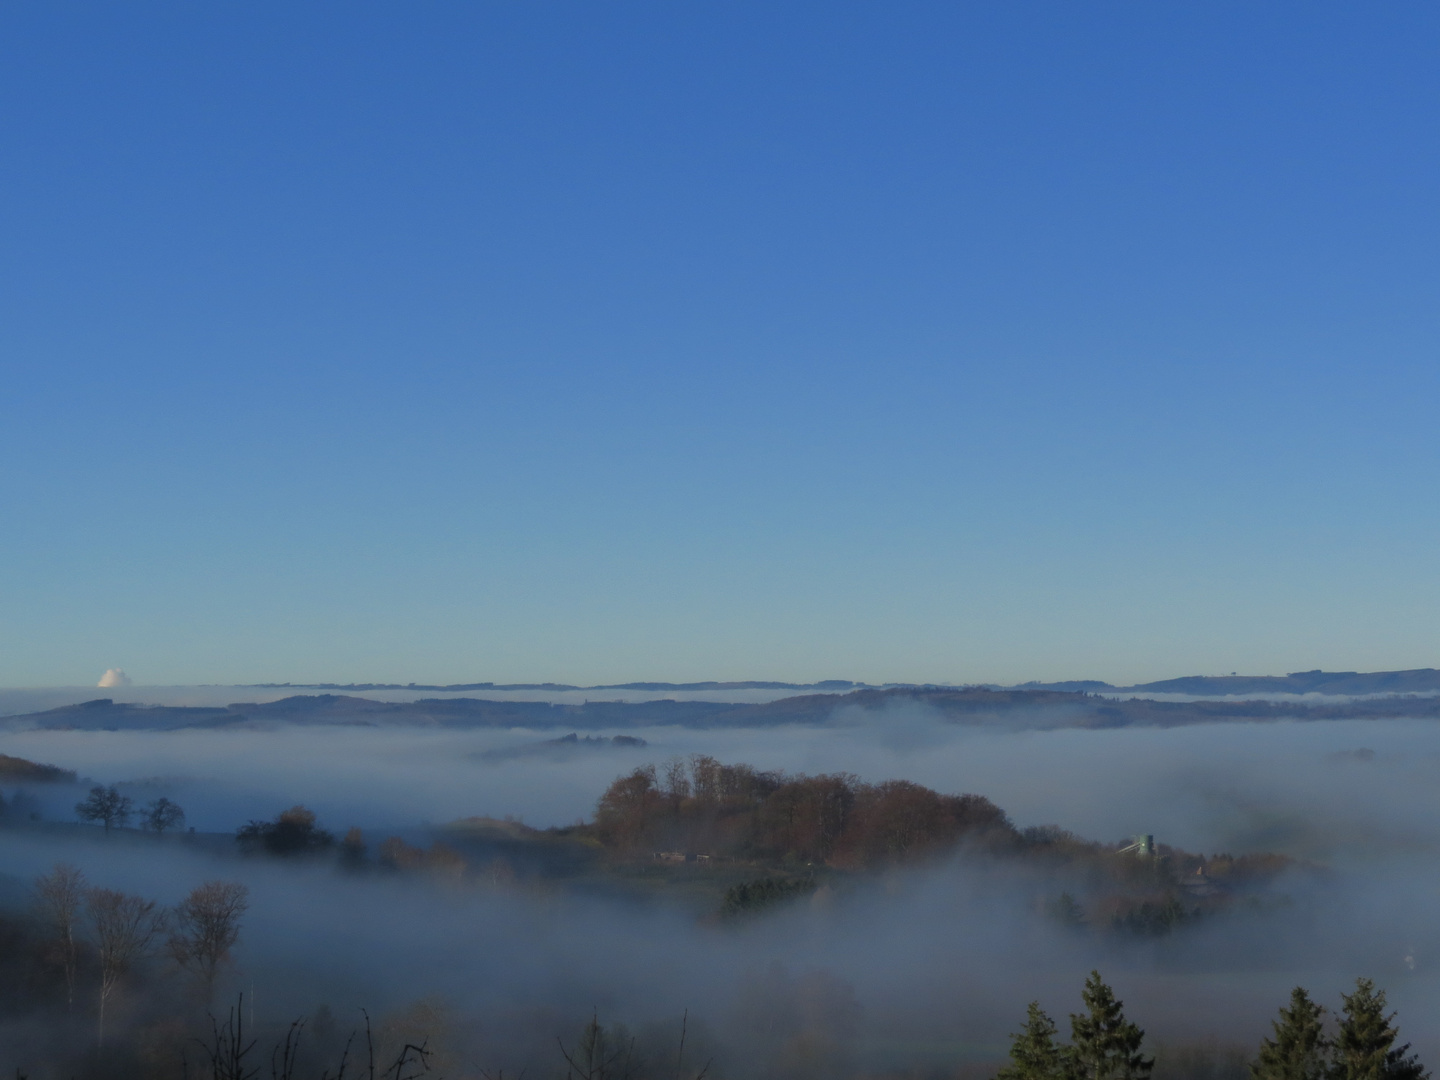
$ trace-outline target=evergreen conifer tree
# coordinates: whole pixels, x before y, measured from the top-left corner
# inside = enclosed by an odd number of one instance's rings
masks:
[[[1252,1080],[1325,1080],[1329,1067],[1330,1045],[1323,1032],[1324,1008],[1313,1002],[1303,988],[1297,987],[1292,990],[1289,1008],[1281,1008],[1278,1020],[1273,1021],[1274,1036],[1263,1041],[1258,1058],[1250,1067]]]
[[[999,1071],[995,1080],[1067,1080],[1067,1049],[1055,1041],[1056,1027],[1053,1021],[1040,1007],[1038,1002],[1032,1002],[1028,1007],[1026,1024],[1021,1031],[1012,1035],[1013,1042],[1009,1055],[1012,1063]]]
[[[1071,1056],[1075,1080],[1148,1080],[1155,1060],[1140,1053],[1144,1032],[1124,1017],[1121,1003],[1096,971],[1091,972],[1081,996],[1089,1014],[1071,1014],[1072,1040]]]
[[[1409,1044],[1394,1047],[1399,1032],[1393,1024],[1394,1014],[1385,1016],[1386,1000],[1384,991],[1376,991],[1371,979],[1357,979],[1355,993],[1342,996],[1343,1016],[1334,1045],[1334,1060],[1330,1074],[1331,1080],[1425,1080],[1429,1076],[1416,1057],[1407,1055]]]

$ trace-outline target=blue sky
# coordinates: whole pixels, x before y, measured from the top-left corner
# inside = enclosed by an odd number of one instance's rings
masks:
[[[7,5],[0,26],[0,686],[88,683],[116,664],[141,682],[562,680],[745,678],[969,681],[1428,666],[1440,663],[1440,228],[1440,15],[1426,5],[253,4]]]

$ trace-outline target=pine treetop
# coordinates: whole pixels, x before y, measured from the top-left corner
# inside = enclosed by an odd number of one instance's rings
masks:
[[[1264,1040],[1257,1059],[1250,1067],[1252,1080],[1324,1080],[1329,1070],[1331,1044],[1324,1034],[1323,1019],[1326,1010],[1311,1000],[1306,991],[1298,986],[1292,990],[1289,1008],[1281,1008],[1278,1020],[1272,1021],[1273,1037]]]
[[[1329,1080],[1424,1080],[1428,1075],[1415,1056],[1407,1056],[1409,1044],[1395,1046],[1399,1030],[1393,1025],[1394,1013],[1386,1015],[1386,996],[1384,990],[1376,990],[1371,979],[1359,978],[1354,993],[1342,996],[1343,1016],[1334,1045],[1334,1058]]]
[[[1052,1019],[1041,1009],[1038,1002],[1031,1002],[1028,1007],[1026,1024],[1020,1032],[1012,1034],[1012,1045],[1009,1055],[1012,1063],[998,1072],[996,1080],[1065,1080],[1067,1073],[1067,1049],[1055,1042],[1056,1026]]]
[[[1088,1010],[1088,1014],[1071,1014],[1073,1060],[1076,1076],[1081,1080],[1148,1080],[1155,1061],[1141,1054],[1143,1030],[1125,1019],[1122,1003],[1097,972],[1092,970],[1082,994],[1082,1001]]]

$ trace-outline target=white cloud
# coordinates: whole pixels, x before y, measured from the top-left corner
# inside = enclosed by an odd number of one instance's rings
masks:
[[[121,668],[111,668],[104,673],[97,684],[99,688],[110,688],[123,687],[132,685],[132,681]]]

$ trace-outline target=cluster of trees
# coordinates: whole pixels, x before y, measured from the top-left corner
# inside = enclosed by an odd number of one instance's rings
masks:
[[[1399,1045],[1394,1013],[1387,1014],[1386,996],[1368,979],[1360,978],[1352,995],[1342,995],[1342,1008],[1331,1033],[1327,1028],[1324,1008],[1312,1001],[1304,989],[1297,987],[1250,1066],[1251,1080],[1427,1080],[1429,1075],[1415,1056],[1409,1054],[1409,1044]],[[1123,1004],[1096,971],[1092,971],[1082,992],[1083,1011],[1070,1015],[1071,1042],[1058,1042],[1056,1024],[1034,1001],[1029,1005],[1024,1027],[1013,1035],[1008,1065],[999,1071],[995,1080],[1149,1080],[1155,1061],[1143,1053],[1144,1031],[1124,1017]]]
[[[1072,889],[1044,902],[1047,914],[1069,928],[1114,931],[1141,937],[1160,937],[1227,908],[1237,896],[1260,890],[1297,865],[1291,857],[1269,853],[1254,853],[1241,856],[1192,854],[1162,843],[1145,855],[1116,850],[1122,845],[1093,842],[1055,826],[1028,827],[1018,834],[1014,851],[1029,861],[1064,874]]]
[[[248,852],[262,851],[269,854],[283,856],[313,854],[330,850],[336,843],[332,833],[318,827],[316,813],[301,805],[297,805],[278,814],[272,822],[252,820],[237,831],[236,838],[242,849]]]
[[[6,754],[0,753],[0,778],[7,781],[53,783],[76,783],[76,772],[52,765],[39,763]]]
[[[241,850],[248,854],[260,853],[282,857],[313,855],[329,853],[338,854],[340,866],[350,870],[360,870],[373,865],[387,870],[432,872],[457,880],[467,870],[467,863],[460,854],[442,843],[435,843],[428,849],[415,846],[397,837],[389,837],[379,843],[374,864],[368,859],[368,846],[360,828],[351,828],[338,842],[333,833],[318,826],[316,813],[301,805],[297,805],[279,813],[272,821],[252,820],[237,830],[236,838]]]
[[[678,860],[681,853],[718,855],[766,864],[767,877],[732,887],[721,900],[721,915],[765,910],[814,889],[814,866],[861,870],[951,848],[961,841],[994,855],[1023,859],[1066,881],[1069,892],[1036,899],[1037,907],[1068,928],[1145,937],[1164,936],[1230,907],[1237,897],[1262,888],[1296,864],[1288,857],[1264,853],[1241,856],[1192,854],[1160,843],[1141,854],[1123,850],[1128,844],[1090,841],[1052,825],[1016,830],[998,807],[977,795],[946,796],[904,780],[867,785],[848,775],[786,776],[697,755],[686,761],[639,768],[613,782],[599,801],[594,826],[573,830],[594,835],[612,851],[625,855],[660,853]]]
[[[739,883],[727,889],[722,899],[720,913],[726,917],[760,912],[792,900],[811,895],[816,889],[816,883],[813,878],[783,879],[768,876],[757,880]]]
[[[1342,1007],[1332,1031],[1327,1029],[1325,1008],[1315,1003],[1301,986],[1294,989],[1288,1007],[1282,1008],[1251,1069],[1254,1080],[1425,1080],[1429,1075],[1416,1056],[1409,1055],[1410,1044],[1397,1045],[1399,1036],[1394,1013],[1388,1014],[1385,991],[1376,989],[1371,980],[1360,978],[1352,995],[1342,995]]]
[[[1155,1060],[1142,1054],[1144,1031],[1124,1017],[1123,1004],[1095,970],[1091,972],[1082,992],[1083,1012],[1070,1015],[1071,1043],[1056,1042],[1057,1026],[1035,1001],[1029,1005],[1025,1027],[1013,1036],[1009,1065],[997,1074],[997,1080],[1148,1080]]]
[[[460,881],[466,874],[470,866],[460,852],[438,841],[427,848],[417,846],[393,835],[379,842],[372,862],[368,845],[361,830],[352,826],[338,842],[333,833],[318,826],[316,813],[298,804],[280,813],[271,821],[252,820],[237,830],[236,839],[243,853],[285,857],[310,856],[327,854],[338,856],[338,865],[343,869],[354,872],[376,869],[395,872],[423,872],[446,881]]]
[[[1151,856],[1120,859],[1110,858],[1122,844],[1106,844],[1083,838],[1057,825],[1026,827],[1017,836],[1018,845],[1029,857],[1055,865],[1086,869],[1105,865],[1107,877],[1124,879],[1137,884],[1164,884],[1201,875],[1211,883],[1224,887],[1243,887],[1263,883],[1294,867],[1296,862],[1287,856],[1270,853],[1254,853],[1238,856],[1223,854],[1206,855],[1190,853],[1163,843],[1155,844]]]
[[[80,998],[82,976],[88,976],[93,990],[98,1042],[104,1043],[107,1006],[127,977],[144,962],[163,951],[181,971],[189,973],[202,987],[207,1004],[212,996],[216,978],[238,941],[242,917],[248,907],[248,891],[242,883],[209,880],[196,887],[172,910],[163,909],[156,901],[110,888],[91,886],[78,868],[62,863],[34,881],[34,897],[41,933],[39,944],[41,960],[62,974],[67,1010],[73,1014]]]
[[[463,877],[468,868],[466,860],[459,852],[445,844],[437,842],[426,848],[410,844],[400,838],[391,836],[378,843],[377,854],[379,866],[387,870],[408,871],[422,871],[445,880],[458,881]]]
[[[980,842],[1009,841],[1017,835],[1003,812],[980,795],[944,795],[901,779],[870,785],[849,774],[788,776],[743,765],[725,765],[710,756],[696,754],[687,761],[673,761],[659,771],[655,766],[641,767],[613,782],[599,800],[594,829],[604,844],[624,852],[643,852],[663,849],[862,868],[950,846],[963,837]]]
[[[135,813],[134,800],[119,791],[115,785],[92,787],[87,797],[76,805],[75,813],[81,820],[101,824],[108,835],[112,829],[125,827]],[[186,815],[179,805],[163,796],[145,805],[140,812],[141,828],[160,834],[168,830],[183,827]]]
[[[978,794],[945,795],[906,780],[865,783],[851,774],[788,775],[698,755],[661,766],[646,765],[616,779],[599,799],[594,825],[551,831],[594,838],[620,856],[648,855],[661,850],[766,863],[769,884],[750,883],[722,899],[724,913],[762,909],[799,892],[775,887],[790,874],[810,875],[817,866],[860,871],[944,851],[962,842],[994,854],[1021,857],[1063,874],[1077,894],[1036,902],[1065,925],[1145,936],[1164,935],[1230,903],[1232,889],[1262,884],[1292,865],[1291,860],[1274,855],[1194,855],[1160,844],[1149,857],[1118,856],[1117,846],[1086,840],[1054,825],[1016,830],[1001,809]],[[361,832],[353,828],[341,838],[319,826],[314,811],[297,804],[268,821],[252,820],[236,831],[242,851],[283,857],[330,854],[346,868],[423,872],[449,880],[462,880],[472,871],[464,854],[441,842],[424,849],[393,836],[379,843],[373,861]],[[82,818],[110,828],[123,826],[135,812],[131,800],[112,786],[95,788],[75,809]],[[163,796],[143,808],[142,827],[160,833],[184,824],[184,810]],[[1181,885],[1198,874],[1205,886],[1200,892]]]
[[[610,850],[624,856],[669,852],[737,858],[768,864],[772,871],[819,866],[856,870],[882,866],[949,849],[962,842],[994,854],[1022,858],[1067,877],[1085,898],[1084,906],[1071,894],[1044,905],[1065,924],[1143,936],[1165,935],[1229,904],[1234,890],[1263,885],[1293,865],[1292,860],[1276,855],[1194,855],[1160,844],[1142,855],[1118,853],[1122,845],[1091,842],[1053,825],[1016,830],[1002,810],[979,794],[944,795],[909,781],[863,782],[851,774],[787,775],[696,755],[658,767],[649,764],[616,779],[600,798],[591,832]],[[726,912],[772,905],[773,883],[724,898]]]

